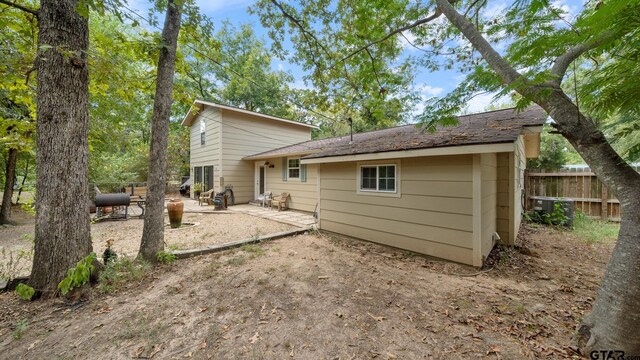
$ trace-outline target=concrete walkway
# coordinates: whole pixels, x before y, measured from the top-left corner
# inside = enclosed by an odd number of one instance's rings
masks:
[[[316,224],[316,220],[311,213],[305,213],[292,210],[287,210],[279,211],[275,209],[266,208],[259,206],[248,204],[239,204],[228,208],[228,211],[237,212],[284,223],[300,227],[307,228]]]
[[[214,211],[214,206],[208,205],[198,205],[198,201],[182,197],[181,199],[184,203],[184,212],[189,213],[241,213],[280,222],[299,227],[306,228],[316,225],[316,220],[311,213],[307,213],[290,210],[277,211],[277,209],[266,208],[250,204],[241,204],[230,206],[225,210]]]

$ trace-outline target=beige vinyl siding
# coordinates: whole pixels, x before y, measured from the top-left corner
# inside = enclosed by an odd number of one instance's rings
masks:
[[[194,179],[194,167],[203,166],[214,166],[214,188],[217,192],[219,182],[221,158],[220,155],[220,127],[221,115],[219,110],[214,108],[209,107],[199,114],[190,128],[190,173],[191,179]],[[200,130],[200,120],[205,119],[205,145],[201,145]],[[191,196],[194,197],[193,191]]]
[[[527,159],[525,153],[524,137],[520,135],[516,142],[514,157],[515,168],[514,169],[515,180],[513,189],[514,195],[512,205],[513,222],[512,226],[514,237],[514,244],[519,230],[522,217],[524,188],[524,179]]]
[[[514,239],[512,230],[510,230],[510,224],[512,221],[513,213],[511,209],[513,201],[513,187],[514,181],[509,175],[514,173],[514,168],[509,165],[514,163],[513,152],[508,153],[497,153],[497,160],[497,218],[496,227],[502,243],[507,244],[513,244]]]
[[[357,162],[322,164],[320,168],[320,218],[319,227],[324,230],[335,232],[412,251],[468,264],[472,264],[472,156],[468,155],[407,158],[391,160],[398,163],[400,197],[377,196],[370,194],[357,194]],[[359,162],[362,166],[368,162]]]
[[[520,136],[515,143],[515,151],[507,153],[498,153],[498,185],[497,208],[497,232],[501,238],[501,242],[508,245],[515,245],[515,241],[518,234],[522,216],[522,198],[524,190],[524,173],[526,166],[526,161],[524,137]]]
[[[498,166],[496,153],[480,154],[482,179],[481,190],[481,221],[482,225],[481,240],[481,252],[482,260],[484,260],[494,246],[493,234],[496,232],[497,208],[497,170]]]
[[[307,179],[305,183],[299,180],[290,179],[287,181],[282,181],[282,157],[258,161],[261,163],[268,162],[276,167],[266,169],[266,191],[271,191],[276,196],[284,192],[288,192],[290,196],[287,204],[291,209],[311,212],[315,211],[318,200],[317,192],[318,170],[319,165],[307,165]]]
[[[269,150],[310,140],[312,132],[310,128],[263,118],[256,116],[226,110],[222,110],[222,136],[221,140],[222,154],[222,175],[224,179],[224,185],[232,185],[236,203],[245,203],[254,199],[255,169],[255,162],[242,160],[244,157]],[[275,169],[267,169],[268,172]]]

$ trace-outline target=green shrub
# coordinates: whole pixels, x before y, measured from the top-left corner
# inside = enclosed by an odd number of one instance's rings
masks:
[[[100,274],[97,290],[102,293],[109,293],[117,291],[121,289],[127,284],[134,281],[138,281],[145,277],[148,272],[151,271],[152,267],[148,262],[132,259],[126,256],[122,256],[116,261],[110,262]]]
[[[554,210],[550,213],[535,210],[528,212],[523,215],[526,221],[544,224],[548,225],[565,226],[569,223],[569,217],[565,215],[565,210],[559,200],[554,203]]]
[[[170,264],[176,261],[177,257],[176,255],[170,252],[164,251],[159,251],[156,255],[156,260],[160,263],[166,264]]]
[[[21,283],[17,285],[15,292],[24,300],[30,301],[33,297],[35,293],[35,289],[23,283]]]
[[[80,287],[89,282],[91,274],[94,269],[93,263],[96,259],[96,253],[92,253],[79,261],[76,266],[69,269],[65,278],[58,284],[58,288],[61,292],[62,295],[65,295],[75,288]]]

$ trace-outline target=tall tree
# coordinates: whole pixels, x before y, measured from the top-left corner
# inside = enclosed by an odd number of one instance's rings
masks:
[[[32,287],[46,294],[54,293],[60,280],[65,277],[67,270],[91,251],[87,177],[88,161],[88,111],[87,107],[89,79],[87,53],[89,41],[88,32],[88,17],[78,14],[78,0],[43,0],[37,13],[39,22],[38,51],[36,60],[37,78],[36,163],[37,179],[35,242],[33,266],[29,282]]]
[[[4,189],[0,211],[0,224],[7,224],[11,223],[11,211],[13,192],[17,176],[16,170],[18,162],[18,157],[19,153],[28,149],[31,147],[31,134],[33,130],[33,123],[27,106],[17,104],[14,100],[2,96],[2,92],[0,90],[0,134],[4,134],[0,139],[0,144],[4,144],[7,149],[7,159],[5,169]]]
[[[0,224],[10,223],[13,192],[19,153],[33,149],[32,136],[35,129],[35,94],[33,86],[28,82],[31,76],[36,49],[37,20],[35,14],[12,8],[2,7],[0,14],[0,75],[0,145],[6,149],[7,154],[2,205],[0,209]]]
[[[142,239],[139,252],[139,256],[150,261],[156,262],[156,254],[164,249],[164,199],[166,183],[167,153],[170,115],[172,101],[174,70],[176,59],[177,44],[181,21],[182,3],[168,0],[167,5],[165,21],[162,33],[162,43],[158,63],[157,77],[153,111],[149,163],[149,174],[147,183],[148,191]]]
[[[630,61],[621,69],[613,60],[594,68],[593,78],[602,80],[593,83],[593,101],[600,101],[599,96],[609,101],[605,108],[618,110],[638,106],[636,93],[623,91],[637,88],[638,82],[622,69],[637,71],[640,34],[640,1],[619,0],[587,2],[583,11],[571,22],[563,17],[563,11],[546,0],[522,0],[488,14],[486,1],[469,0],[465,1],[435,0],[425,3],[400,0],[364,3],[345,1],[304,0],[299,7],[305,21],[296,24],[300,31],[292,39],[303,47],[330,41],[340,50],[337,54],[318,54],[322,59],[315,59],[314,73],[321,73],[339,63],[382,47],[400,47],[398,38],[403,37],[425,53],[419,62],[429,68],[457,68],[469,74],[450,96],[430,103],[422,119],[429,124],[454,122],[454,115],[479,91],[517,92],[522,96],[521,107],[531,102],[537,103],[554,119],[556,131],[565,137],[604,183],[615,191],[621,203],[622,221],[618,239],[591,313],[584,319],[579,331],[582,348],[586,351],[618,349],[633,354],[640,354],[640,339],[637,335],[640,322],[640,176],[616,153],[594,121],[562,87],[565,76],[574,61],[582,56],[624,57]],[[262,0],[257,5],[263,21],[273,27],[274,39],[278,42],[282,38],[284,21],[291,18],[291,6],[285,7],[277,0]],[[370,13],[386,15],[375,25],[385,33],[362,31],[371,28]],[[396,59],[378,51],[377,61],[392,62]],[[321,39],[304,39],[310,33],[322,33]],[[359,76],[357,82],[371,81],[372,76]],[[416,40],[410,41],[403,32],[409,32]]]

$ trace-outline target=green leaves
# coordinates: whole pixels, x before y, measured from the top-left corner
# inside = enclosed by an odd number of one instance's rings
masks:
[[[35,294],[35,289],[23,283],[19,283],[21,284],[18,284],[15,291],[19,296],[21,298],[24,300],[29,301],[32,299]]]
[[[72,290],[80,287],[89,281],[91,274],[94,270],[93,262],[96,261],[96,254],[92,252],[92,253],[79,261],[76,266],[69,269],[65,278],[57,286],[62,295],[66,295]]]

